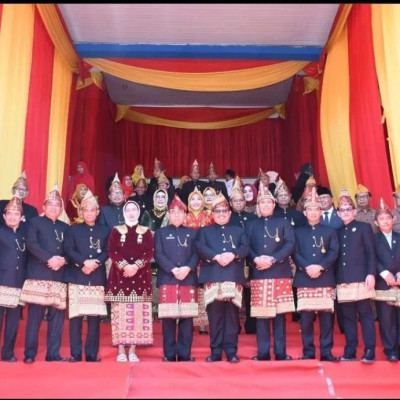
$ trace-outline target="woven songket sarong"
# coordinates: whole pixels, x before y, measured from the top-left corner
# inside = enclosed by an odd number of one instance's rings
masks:
[[[0,307],[13,308],[17,307],[19,305],[24,305],[24,303],[20,301],[21,289],[19,288],[4,286],[0,286]]]
[[[364,282],[355,282],[353,283],[342,283],[337,285],[337,298],[339,303],[344,302],[352,302],[375,297],[375,291],[373,288],[372,290],[368,289]]]
[[[204,290],[203,288],[197,288],[198,290],[198,316],[193,318],[193,326],[196,326],[203,327],[209,324],[208,319],[208,315],[205,307]]]
[[[24,283],[21,293],[20,300],[24,302],[29,303],[37,304],[45,306],[51,306],[57,309],[63,310],[66,309],[67,288],[67,284],[60,282],[55,281],[35,280],[27,279]]]
[[[86,285],[68,284],[69,306],[69,318],[73,318],[79,316],[107,316],[107,309],[104,301],[105,291],[103,286],[88,286]]]
[[[112,346],[125,345],[149,346],[153,344],[153,334],[152,311],[152,302],[138,303],[123,303],[111,302],[111,309],[112,341]]]
[[[400,307],[400,289],[397,287],[391,287],[390,289],[386,290],[375,290],[376,295],[373,299],[377,301],[384,301],[393,306]]]
[[[160,285],[159,290],[158,318],[180,318],[197,317],[198,315],[197,288],[193,286],[167,285]]]
[[[297,311],[317,311],[334,312],[335,287],[297,287]]]
[[[216,300],[221,301],[230,301],[238,307],[241,308],[242,302],[242,298],[243,288],[241,285],[234,282],[226,282],[222,282],[204,283],[204,296],[205,306],[207,307],[208,304],[210,304]]]
[[[274,318],[278,314],[286,313],[295,311],[294,298],[292,288],[292,278],[277,278],[275,279],[259,279],[250,281],[251,286],[251,308],[250,313],[251,317],[262,318]]]

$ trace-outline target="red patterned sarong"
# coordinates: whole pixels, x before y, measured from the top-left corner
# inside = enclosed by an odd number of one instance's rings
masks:
[[[297,311],[317,311],[334,312],[335,287],[297,287]]]
[[[62,311],[66,309],[67,289],[67,284],[60,282],[54,281],[27,279],[24,283],[21,293],[20,300],[23,302],[37,304],[44,306],[51,306]]]
[[[12,287],[4,286],[0,286],[0,306],[2,307],[11,308],[15,308],[19,305],[24,305],[24,303],[20,301],[21,289],[21,288]]]
[[[124,345],[149,346],[153,345],[153,333],[152,310],[152,302],[138,303],[125,303],[111,302],[111,314],[112,342],[113,346]]]
[[[95,286],[79,285],[70,283],[68,286],[69,304],[69,318],[73,318],[79,316],[107,316],[107,308],[104,300],[105,294],[105,290],[103,286]]]
[[[165,285],[159,285],[159,292],[158,315],[159,318],[185,318],[196,317],[198,316],[197,289],[195,286]]]
[[[262,318],[274,318],[278,314],[286,313],[295,311],[294,298],[292,288],[292,278],[276,278],[274,279],[255,279],[250,281],[251,295],[251,309],[250,311],[251,317]]]

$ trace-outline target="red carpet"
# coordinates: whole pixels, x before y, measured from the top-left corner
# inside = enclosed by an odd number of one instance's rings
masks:
[[[155,322],[154,346],[146,348],[139,348],[137,353],[141,361],[136,364],[116,363],[116,349],[111,346],[110,323],[101,323],[101,363],[52,363],[44,361],[47,323],[42,324],[38,355],[34,364],[28,366],[22,362],[25,321],[23,319],[16,346],[17,363],[0,362],[0,398],[267,398],[399,398],[398,384],[400,373],[400,363],[390,363],[385,360],[379,337],[377,349],[377,362],[370,365],[363,365],[360,361],[350,362],[329,363],[316,360],[302,361],[297,360],[301,353],[301,339],[298,323],[288,322],[287,352],[296,360],[288,361],[255,362],[250,359],[256,353],[256,335],[241,334],[238,354],[242,361],[237,364],[231,364],[224,361],[210,364],[203,361],[209,353],[209,335],[202,336],[195,332],[192,355],[197,358],[195,363],[161,363],[162,354],[160,322]],[[336,332],[333,353],[338,356],[343,353],[344,336]],[[68,321],[66,319],[61,356],[69,356],[68,333]],[[362,345],[359,346],[357,357],[362,356]]]

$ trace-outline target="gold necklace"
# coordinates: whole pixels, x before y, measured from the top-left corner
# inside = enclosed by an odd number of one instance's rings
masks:
[[[21,247],[17,238],[15,238],[15,241],[20,252],[24,252],[26,248],[26,244],[24,242],[22,247]]]
[[[91,236],[90,239],[90,248],[96,249],[97,253],[101,253],[102,251],[100,247],[100,239],[99,239],[95,242],[94,243]]]
[[[232,235],[229,235],[229,240],[227,240],[225,234],[222,234],[223,238],[223,242],[224,244],[229,243],[233,244],[232,245],[232,249],[236,249],[236,247],[233,242]]]
[[[317,237],[313,236],[313,240],[315,245],[315,247],[320,248],[321,248],[321,253],[326,253],[326,248],[325,250],[323,238],[321,235],[319,243],[317,243],[316,238]]]
[[[62,243],[64,239],[63,233],[62,231],[60,236],[55,228],[54,231],[56,235],[56,240],[61,243]]]
[[[276,230],[275,235],[271,235],[268,230],[267,227],[264,227],[265,230],[269,238],[273,239],[277,242],[280,242],[279,234],[278,232],[278,228],[276,228]]]
[[[183,243],[181,241],[178,235],[177,234],[177,238],[178,240],[179,246],[184,247],[188,247],[187,240],[187,236],[185,239]]]

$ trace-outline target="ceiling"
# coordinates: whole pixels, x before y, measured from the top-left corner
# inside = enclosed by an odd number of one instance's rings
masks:
[[[178,63],[183,60],[198,64],[210,60],[222,63],[241,61],[286,60],[317,61],[327,41],[339,4],[309,4],[57,4],[77,52],[81,58],[102,58],[168,60]],[[135,83],[104,73],[105,84],[111,99],[117,104],[152,107],[194,107],[249,108],[271,107],[286,101],[294,77],[263,88],[233,92],[196,92],[168,89]]]

